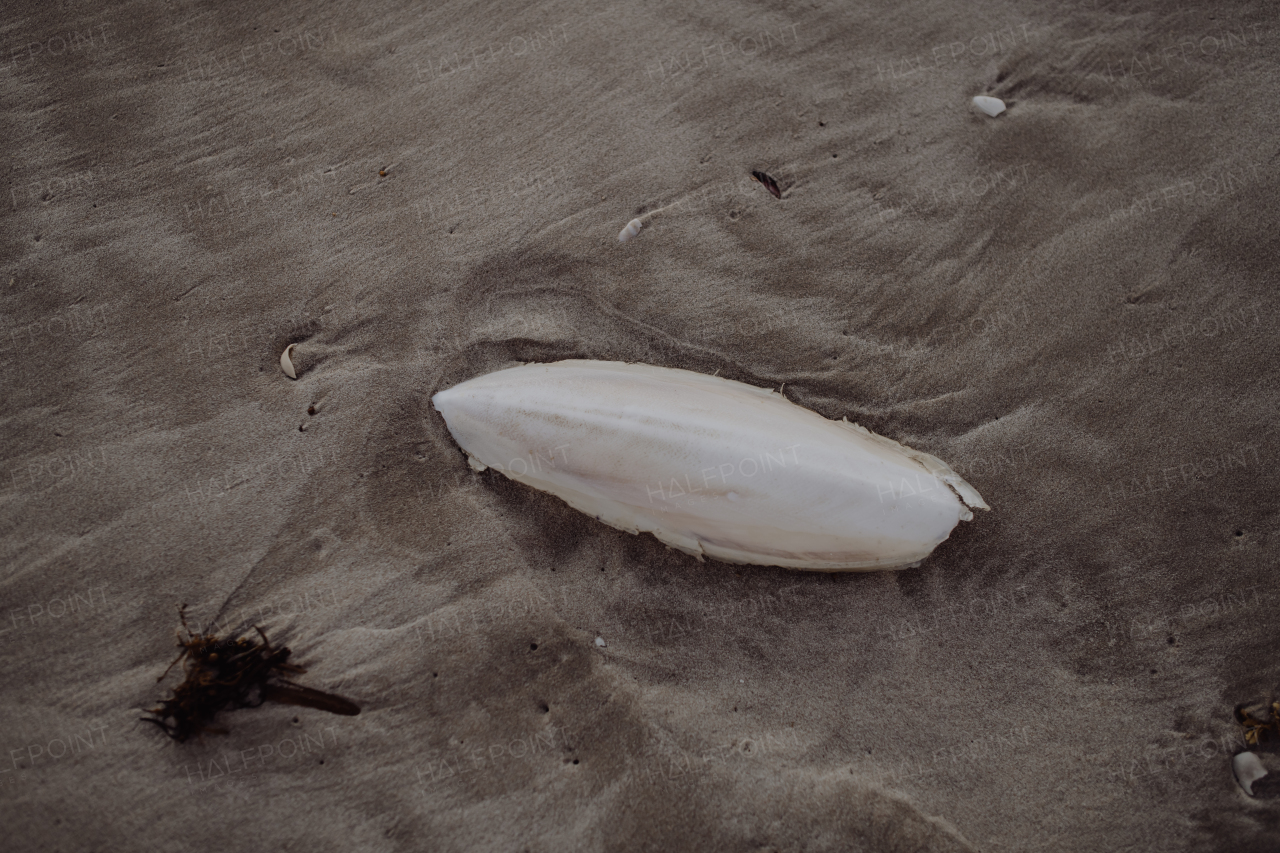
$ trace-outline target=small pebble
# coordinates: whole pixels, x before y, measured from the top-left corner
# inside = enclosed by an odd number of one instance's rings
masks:
[[[1252,787],[1253,783],[1269,775],[1258,756],[1252,752],[1242,752],[1233,757],[1232,764],[1233,772],[1237,782],[1244,791],[1250,796],[1254,796]]]
[[[988,96],[974,96],[973,101],[974,105],[989,116],[995,117],[1006,110],[1006,104],[1000,99]]]
[[[601,637],[595,637],[595,645],[602,648],[606,646],[605,640]]]

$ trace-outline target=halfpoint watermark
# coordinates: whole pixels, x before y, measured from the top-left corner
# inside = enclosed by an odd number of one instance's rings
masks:
[[[1006,52],[1019,45],[1030,43],[1030,22],[1016,26],[1012,25],[973,36],[968,39],[939,44],[924,53],[898,60],[891,60],[884,64],[876,61],[876,77],[879,82],[921,79],[929,73],[960,62],[986,58]]]
[[[643,72],[648,83],[664,83],[711,67],[726,68],[733,59],[753,59],[769,53],[777,47],[791,46],[793,50],[798,43],[797,24],[781,25],[776,34],[771,30],[765,30],[757,34],[736,37],[732,37],[727,40],[685,49],[673,59],[658,60],[654,65],[645,67]]]
[[[735,462],[727,461],[714,466],[702,469],[695,475],[686,474],[672,477],[646,485],[649,504],[666,512],[668,508],[655,501],[683,506],[706,502],[710,497],[723,497],[732,503],[740,500],[741,496],[733,490],[723,491],[730,486],[745,487],[745,482],[761,474],[770,474],[776,469],[794,468],[799,466],[798,453],[799,444],[780,448],[776,451],[763,451],[753,456],[745,456]],[[713,488],[713,481],[719,484]],[[694,495],[702,496],[695,500]]]
[[[43,625],[66,624],[60,621],[69,616],[78,616],[87,612],[100,612],[107,604],[106,590],[109,584],[85,589],[83,592],[77,590],[62,596],[16,608],[6,608],[0,616],[0,637],[27,628],[33,628],[41,624],[41,620],[48,619]]]
[[[537,30],[513,37],[501,43],[490,43],[484,47],[438,55],[421,63],[414,61],[416,83],[456,80],[484,66],[525,58],[555,47],[563,47],[568,41],[568,31],[565,25],[555,25],[548,28],[545,33]]]

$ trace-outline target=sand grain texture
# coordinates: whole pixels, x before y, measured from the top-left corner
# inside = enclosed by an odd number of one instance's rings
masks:
[[[1246,798],[1231,779],[1230,755],[1244,747],[1230,709],[1280,688],[1275,468],[1276,316],[1280,239],[1277,16],[1267,3],[748,4],[739,2],[504,5],[84,2],[17,3],[0,22],[0,129],[8,159],[0,217],[0,820],[7,850],[1041,850],[1276,850],[1280,805]],[[697,562],[656,542],[616,531],[492,472],[472,473],[428,399],[433,392],[515,362],[618,359],[696,370],[772,388],[826,417],[848,419],[948,462],[992,504],[914,571],[829,576]],[[259,624],[310,670],[302,683],[353,698],[364,710],[354,719],[275,705],[225,716],[231,734],[177,746],[137,719],[161,695],[181,601],[197,626]],[[971,106],[979,93],[1003,99],[1009,110],[993,120]],[[781,200],[749,178],[754,169],[778,179]],[[278,357],[291,342],[298,380],[283,376]],[[640,215],[645,228],[621,245],[618,230]]]

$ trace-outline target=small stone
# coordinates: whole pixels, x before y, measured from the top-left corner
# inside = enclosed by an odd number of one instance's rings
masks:
[[[988,96],[974,96],[973,101],[974,105],[989,116],[995,117],[1006,110],[1006,104],[1000,99]]]
[[[1235,778],[1240,787],[1250,796],[1254,796],[1253,783],[1269,775],[1258,756],[1252,752],[1242,752],[1233,757],[1232,767]]]

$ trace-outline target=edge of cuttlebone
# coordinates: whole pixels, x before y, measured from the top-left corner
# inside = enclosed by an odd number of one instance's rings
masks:
[[[930,454],[912,449],[893,440],[875,433],[856,423],[850,422],[844,417],[838,424],[862,435],[884,446],[897,451],[919,463],[932,475],[947,485],[957,495],[966,509],[960,519],[966,521],[973,520],[971,509],[991,510],[979,493],[948,465],[940,459]]]

